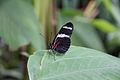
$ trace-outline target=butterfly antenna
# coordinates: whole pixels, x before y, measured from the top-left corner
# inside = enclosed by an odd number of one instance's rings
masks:
[[[52,31],[49,38],[49,43],[51,43],[52,39]]]
[[[55,53],[52,49],[52,54],[54,58],[54,61],[56,61],[56,51]],[[52,33],[51,31],[49,39],[49,43],[51,44],[52,38]]]
[[[56,51],[55,53],[52,49],[53,58],[54,56],[54,61],[56,61]]]

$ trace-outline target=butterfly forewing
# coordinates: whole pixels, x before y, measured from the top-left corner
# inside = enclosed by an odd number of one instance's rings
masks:
[[[56,51],[60,53],[64,53],[69,49],[71,42],[70,37],[71,39],[71,35],[73,31],[73,24],[70,22],[69,22],[64,25],[62,27],[58,33],[57,34],[52,43],[51,48],[51,49]]]

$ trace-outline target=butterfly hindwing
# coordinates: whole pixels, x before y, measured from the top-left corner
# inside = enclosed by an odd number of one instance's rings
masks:
[[[58,32],[51,45],[51,49],[56,51],[60,53],[64,53],[69,49],[71,42],[70,37],[71,39],[71,35],[73,31],[73,24],[70,22],[69,22],[64,25],[62,27],[59,32]]]

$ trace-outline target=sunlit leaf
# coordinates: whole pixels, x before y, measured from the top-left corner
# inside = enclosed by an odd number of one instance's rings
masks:
[[[96,25],[94,26],[101,30],[107,33],[111,32],[115,32],[117,30],[116,26],[107,21],[103,19],[94,19],[92,22],[93,25]]]
[[[67,16],[73,16],[73,17],[77,15],[81,15],[79,16],[83,15],[82,11],[78,10],[74,10],[68,9],[66,10],[62,10],[61,13]]]

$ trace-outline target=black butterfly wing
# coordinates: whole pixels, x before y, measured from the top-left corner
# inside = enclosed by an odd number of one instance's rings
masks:
[[[63,37],[65,38],[57,38],[57,39],[53,46],[53,50],[54,50],[60,53],[64,53],[69,49],[71,42],[70,38],[69,38]]]
[[[64,25],[62,27],[54,39],[52,43],[52,50],[54,50],[60,53],[64,53],[69,49],[71,42],[70,37],[71,39],[71,35],[73,31],[73,24],[70,22],[69,22]]]

